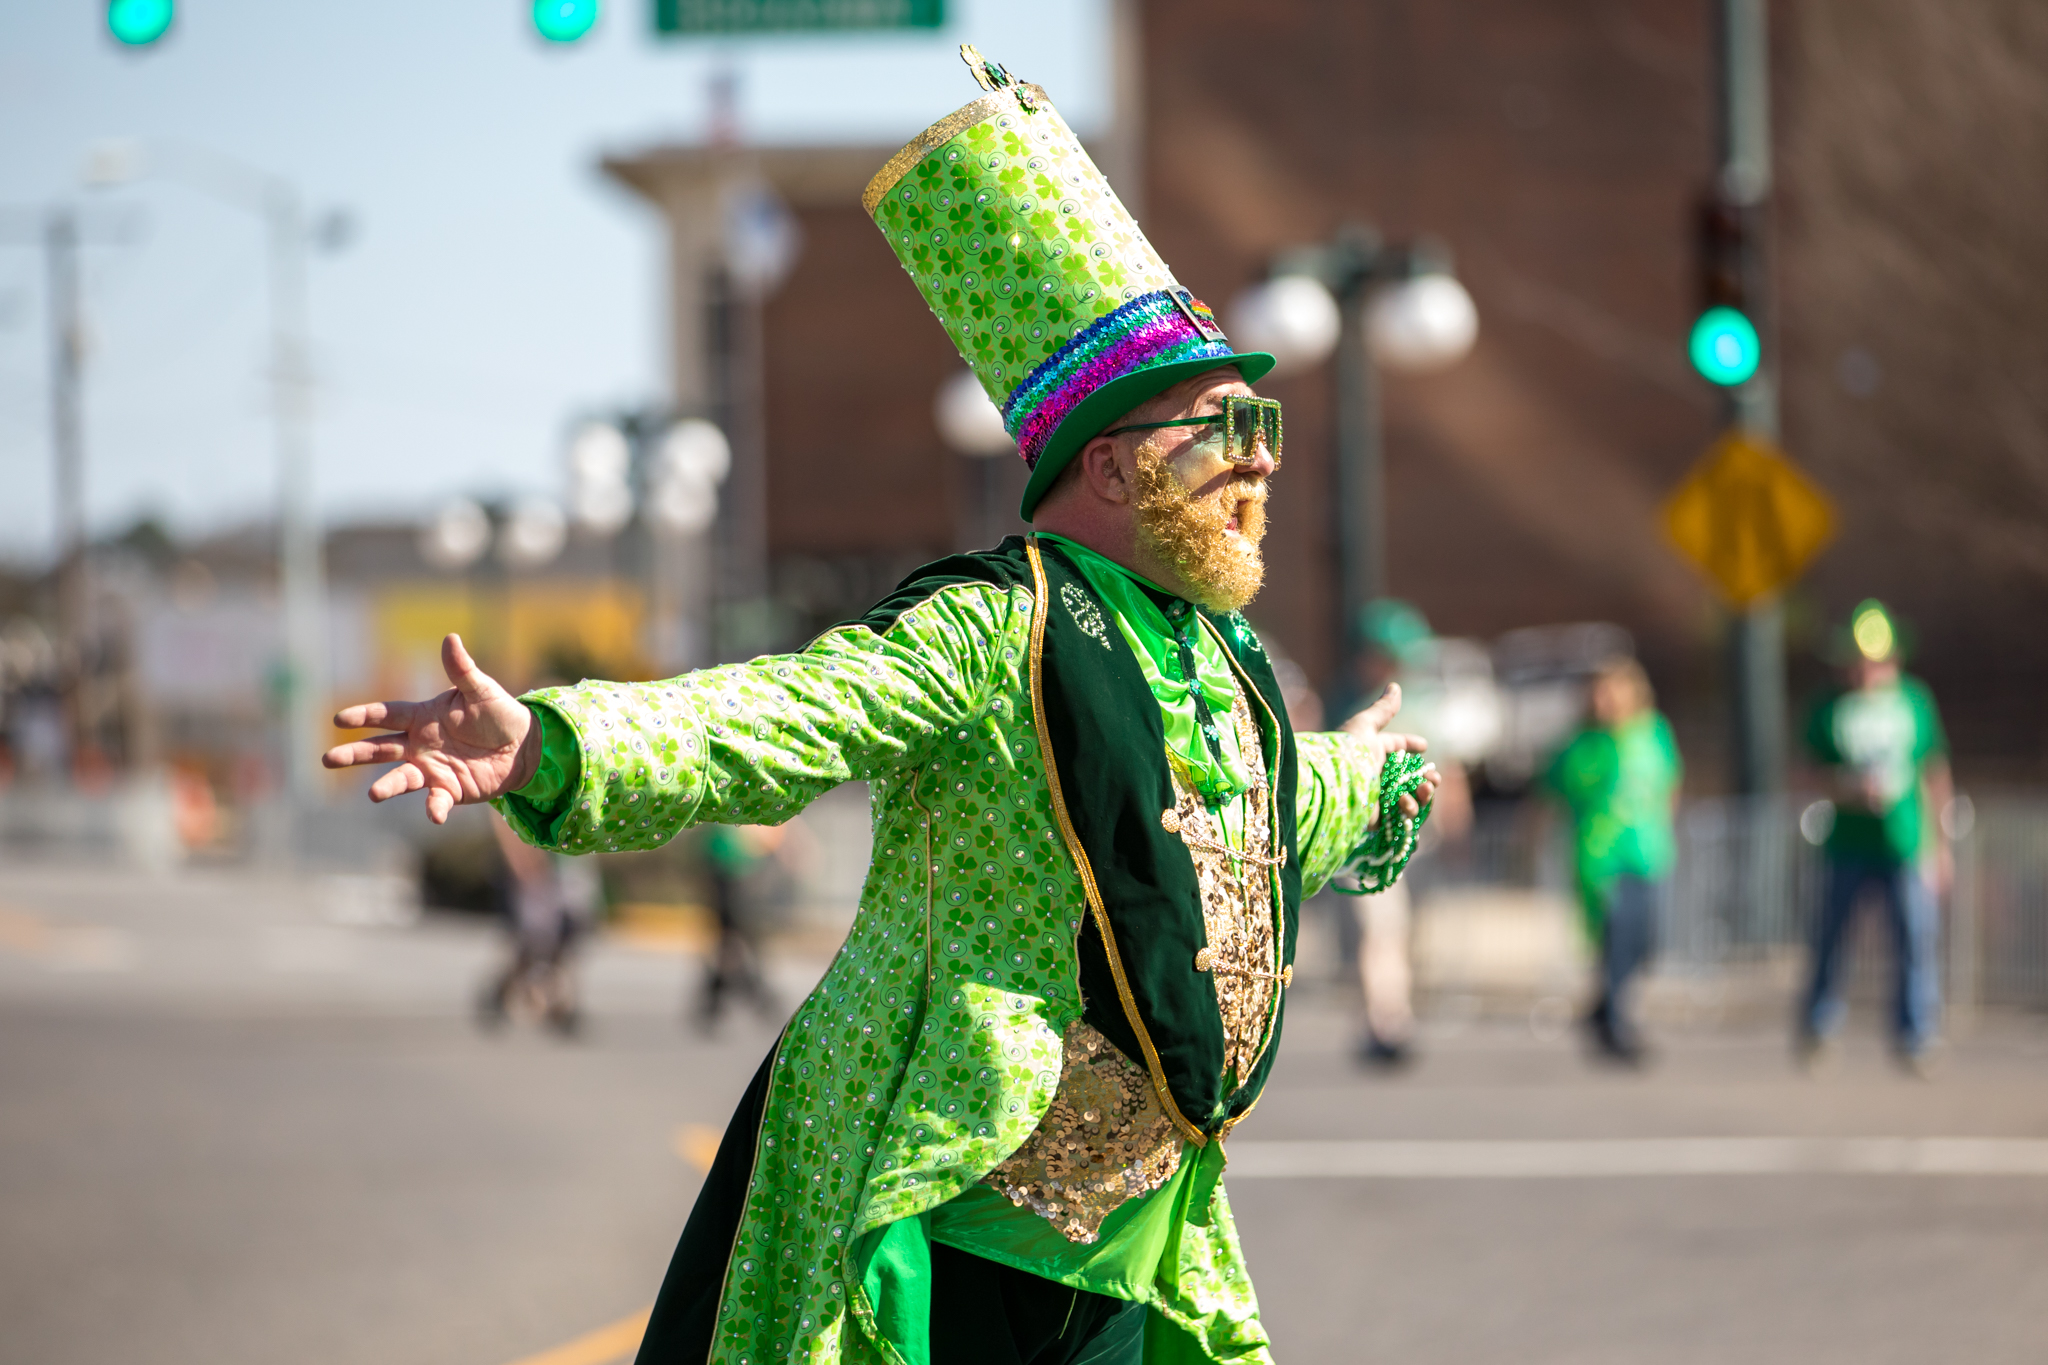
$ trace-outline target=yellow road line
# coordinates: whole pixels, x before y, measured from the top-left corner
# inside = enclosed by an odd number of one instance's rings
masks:
[[[51,933],[49,926],[38,917],[0,906],[0,947],[24,953],[36,953],[46,950],[50,945]]]
[[[515,1361],[511,1365],[608,1365],[626,1358],[638,1350],[651,1314],[651,1308],[597,1329],[556,1347]]]

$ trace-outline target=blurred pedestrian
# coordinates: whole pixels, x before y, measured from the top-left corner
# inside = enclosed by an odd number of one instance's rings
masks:
[[[1815,928],[1811,974],[1796,1034],[1796,1054],[1809,1067],[1821,1062],[1845,1012],[1841,982],[1842,952],[1861,892],[1874,888],[1883,899],[1896,950],[1892,1039],[1900,1064],[1922,1075],[1938,1028],[1941,1001],[1937,966],[1938,898],[1953,875],[1950,849],[1936,817],[1953,796],[1946,739],[1932,693],[1922,681],[1902,674],[1903,650],[1898,625],[1881,602],[1865,600],[1835,642],[1841,683],[1818,701],[1806,724],[1805,745],[1826,774],[1834,818],[1824,843],[1826,863],[1821,910]]]
[[[1412,958],[1413,904],[1406,879],[1381,892],[1350,897],[1356,929],[1356,970],[1363,1002],[1363,1015],[1356,1055],[1363,1064],[1390,1069],[1401,1068],[1413,1060],[1415,1023]],[[1407,708],[1428,712],[1429,692],[1414,675],[1437,642],[1425,616],[1409,602],[1382,598],[1367,605],[1360,615],[1361,650],[1358,683],[1366,700],[1378,698],[1393,684],[1401,684]],[[1440,838],[1462,835],[1472,820],[1470,791],[1463,765],[1436,753],[1440,776],[1430,827],[1416,856],[1419,864]]]
[[[1657,908],[1676,858],[1674,819],[1682,775],[1682,762],[1669,722],[1655,709],[1653,691],[1643,668],[1631,657],[1604,662],[1590,683],[1588,723],[1560,750],[1547,771],[1546,784],[1572,816],[1577,877],[1587,933],[1599,951],[1598,993],[1583,1022],[1600,1056],[1629,1065],[1640,1065],[1646,1055],[1631,1009],[1631,985],[1654,953]]]
[[[558,1033],[568,1037],[580,1031],[582,1017],[573,968],[574,949],[595,919],[603,895],[594,863],[542,850],[523,842],[495,811],[490,821],[505,866],[500,898],[509,939],[508,961],[487,987],[478,1004],[479,1023],[496,1028],[514,1011],[530,1013]]]
[[[794,818],[787,825],[714,825],[708,829],[704,847],[711,885],[716,931],[695,1013],[699,1027],[708,1034],[717,1028],[728,994],[745,995],[765,1018],[780,1013],[763,973],[759,928],[761,875],[786,847],[787,835],[800,821]]]

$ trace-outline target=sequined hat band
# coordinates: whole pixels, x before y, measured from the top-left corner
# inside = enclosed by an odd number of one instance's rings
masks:
[[[1162,289],[1138,297],[1085,327],[1019,384],[1003,408],[1004,421],[1027,464],[1034,468],[1054,432],[1085,398],[1113,380],[1157,364],[1211,358],[1221,363],[1234,355],[1205,304],[1191,299],[1185,307]],[[1189,315],[1189,309],[1209,328],[1207,334]]]

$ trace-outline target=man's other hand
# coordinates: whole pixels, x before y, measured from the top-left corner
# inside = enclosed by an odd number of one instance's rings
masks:
[[[409,792],[425,789],[427,815],[436,824],[445,823],[455,805],[482,802],[524,786],[538,769],[541,731],[529,710],[475,665],[457,634],[449,634],[442,643],[442,662],[453,687],[431,700],[366,703],[345,708],[333,717],[340,729],[385,727],[394,732],[338,745],[323,754],[323,764],[331,770],[384,762],[398,764],[369,785],[370,800],[381,802]]]
[[[1350,717],[1340,728],[1341,733],[1367,741],[1384,755],[1399,752],[1424,753],[1428,746],[1427,740],[1417,735],[1388,732],[1384,728],[1400,710],[1401,690],[1398,684],[1389,684],[1382,696],[1371,705]],[[1441,775],[1433,764],[1423,770],[1422,780],[1412,795],[1403,794],[1398,804],[1403,815],[1413,818],[1433,799]]]

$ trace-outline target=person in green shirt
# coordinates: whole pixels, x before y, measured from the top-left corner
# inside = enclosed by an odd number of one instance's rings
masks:
[[[1866,888],[1876,888],[1884,902],[1896,949],[1893,1041],[1902,1065],[1921,1071],[1939,1023],[1940,997],[1937,959],[1938,895],[1951,878],[1950,852],[1936,816],[1952,796],[1946,739],[1932,693],[1921,680],[1903,675],[1899,631],[1888,610],[1874,599],[1858,605],[1837,643],[1841,683],[1820,697],[1807,718],[1805,747],[1825,773],[1834,819],[1824,842],[1826,868],[1821,908],[1814,932],[1811,970],[1795,1045],[1802,1064],[1820,1063],[1845,1014],[1841,979],[1842,953],[1860,896]]]
[[[764,1017],[778,1017],[781,1010],[763,972],[757,930],[757,890],[748,884],[764,866],[781,854],[786,836],[798,822],[781,825],[708,825],[702,849],[710,884],[712,909],[717,937],[705,963],[704,984],[694,1011],[698,1027],[707,1034],[716,1031],[728,994],[745,995]]]
[[[1587,1029],[1601,1055],[1631,1065],[1642,1062],[1643,1047],[1629,1008],[1629,986],[1654,951],[1656,909],[1676,859],[1674,816],[1682,775],[1682,762],[1668,721],[1656,711],[1648,678],[1634,659],[1618,659],[1603,666],[1592,680],[1589,722],[1552,761],[1545,782],[1572,815],[1577,874],[1587,931],[1600,954],[1599,996],[1585,1018]]]

